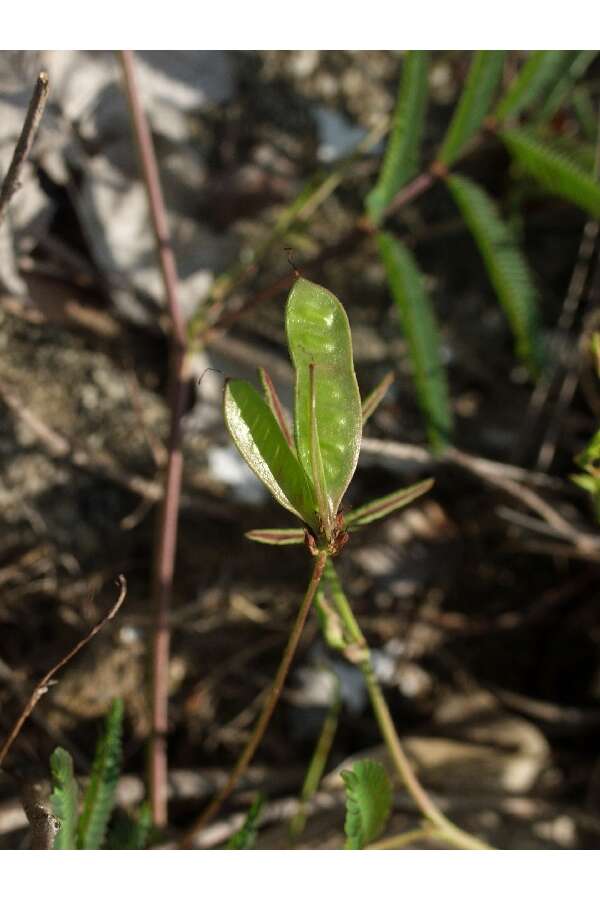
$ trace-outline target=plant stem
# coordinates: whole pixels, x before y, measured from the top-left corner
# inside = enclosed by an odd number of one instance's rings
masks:
[[[151,132],[142,106],[137,85],[132,51],[125,50],[120,53],[134,134],[138,148],[143,178],[146,188],[171,327],[169,354],[170,358],[168,397],[170,413],[170,428],[164,494],[157,525],[152,588],[154,612],[154,632],[152,644],[152,684],[151,711],[152,729],[149,747],[149,784],[153,823],[157,827],[165,827],[168,818],[167,791],[168,672],[170,647],[169,617],[174,572],[183,464],[182,449],[182,419],[187,403],[188,380],[186,374],[186,351],[187,340],[184,322],[177,296],[178,278],[174,254],[170,240],[165,208]]]
[[[425,840],[429,841],[434,840],[444,840],[443,833],[435,830],[428,826],[423,827],[405,832],[377,842],[367,846],[365,849],[370,850],[383,850],[402,849],[418,841]]]
[[[461,849],[491,849],[488,845],[453,824],[440,810],[419,782],[404,751],[397,733],[386,701],[372,666],[369,647],[346,597],[332,562],[328,560],[324,576],[338,613],[354,646],[349,658],[355,659],[363,674],[373,709],[383,738],[397,773],[416,805],[446,843]]]
[[[322,576],[327,559],[327,551],[319,551],[315,561],[310,581],[295,621],[264,707],[247,744],[237,761],[225,785],[184,836],[180,844],[180,849],[193,849],[195,835],[214,817],[246,771],[263,737],[274,711],[282,690],[299,642],[304,626]]]
[[[6,210],[12,197],[21,186],[21,175],[23,167],[28,157],[43,115],[49,91],[49,80],[47,72],[43,71],[39,73],[19,139],[16,145],[10,165],[0,189],[0,224],[2,223]]]

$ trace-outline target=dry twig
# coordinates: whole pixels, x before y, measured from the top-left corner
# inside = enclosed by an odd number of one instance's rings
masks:
[[[0,225],[1,225],[8,206],[13,196],[21,186],[21,172],[29,154],[44,112],[49,88],[49,81],[47,73],[42,71],[38,76],[20,136],[16,145],[11,163],[0,189]]]
[[[55,675],[77,654],[89,643],[108,621],[114,618],[124,601],[127,593],[127,587],[125,577],[121,574],[118,578],[118,583],[120,588],[118,598],[111,608],[91,630],[64,656],[38,682],[25,706],[6,739],[0,747],[0,769],[13,744],[36,705],[49,688]]]

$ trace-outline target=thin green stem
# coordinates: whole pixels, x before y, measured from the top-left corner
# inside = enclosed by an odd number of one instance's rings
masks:
[[[306,775],[302,789],[298,811],[291,820],[289,828],[290,841],[294,842],[299,838],[304,829],[306,821],[306,804],[310,800],[317,790],[327,763],[337,728],[341,705],[341,701],[338,681],[334,699],[327,713],[312,757]]]
[[[196,834],[214,817],[246,771],[264,735],[278,701],[293,659],[309,612],[311,607],[325,567],[327,556],[326,551],[320,551],[316,557],[310,581],[292,629],[277,672],[261,714],[247,743],[236,763],[226,783],[184,836],[179,847],[183,849],[192,849]]]
[[[442,835],[445,842],[457,848],[478,850],[491,849],[488,845],[453,824],[437,806],[419,782],[404,751],[397,733],[386,701],[372,666],[369,647],[344,592],[332,562],[328,559],[324,575],[324,580],[329,589],[338,614],[346,629],[350,643],[347,649],[347,656],[359,666],[364,677],[372,706],[383,738],[397,773],[408,792],[429,823]]]

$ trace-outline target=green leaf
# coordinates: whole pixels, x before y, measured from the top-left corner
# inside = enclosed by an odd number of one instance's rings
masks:
[[[286,442],[275,416],[257,391],[247,382],[240,380],[227,380],[224,393],[224,414],[227,427],[239,452],[249,466],[270,491],[279,503],[299,518],[308,523],[315,531],[318,527],[315,512],[315,502],[311,484],[298,460]]]
[[[464,176],[453,175],[447,179],[448,186],[479,249],[492,284],[509,322],[516,341],[517,353],[527,364],[534,375],[538,373],[543,363],[542,347],[538,316],[538,294],[526,260],[507,224],[501,218],[495,205],[483,189]]]
[[[429,55],[426,51],[408,51],[405,56],[397,101],[390,136],[376,186],[367,196],[366,207],[376,225],[380,221],[383,213],[395,195],[418,170],[420,149],[422,138],[427,99]]]
[[[302,529],[278,529],[258,529],[249,531],[244,535],[249,539],[261,543],[282,546],[295,545],[304,543],[305,537],[305,531]]]
[[[268,373],[265,368],[259,367],[258,371],[262,386],[266,402],[278,423],[286,442],[295,455],[296,452],[295,447],[285,412],[273,383]]]
[[[300,277],[291,290],[286,306],[286,329],[290,353],[296,372],[295,395],[295,440],[300,462],[309,478],[313,478],[313,459],[311,429],[311,365],[314,366],[314,421],[326,487],[329,521],[333,518],[355,470],[359,455],[362,426],[361,401],[353,365],[350,329],[345,311],[338,299],[329,290]]]
[[[345,516],[345,526],[351,530],[358,528],[384,517],[404,507],[431,489],[435,480],[430,478],[406,488],[401,489],[355,509]]]
[[[135,814],[131,815],[118,810],[113,817],[106,844],[108,850],[141,850],[146,849],[152,830],[152,818],[151,809],[149,803],[143,803]]]
[[[53,788],[50,799],[53,813],[60,821],[61,827],[54,841],[54,850],[71,850],[76,849],[76,835],[78,816],[78,801],[79,795],[78,786],[74,774],[73,760],[70,754],[61,747],[57,747],[53,752],[50,758],[50,764]]]
[[[467,76],[466,83],[438,156],[438,161],[449,167],[458,159],[468,143],[482,125],[491,105],[495,91],[501,79],[506,51],[490,51],[482,50],[475,53]]]
[[[391,810],[392,798],[392,789],[387,775],[382,765],[370,760],[355,762],[351,770],[342,771],[346,794],[346,808],[345,831],[347,839],[346,849],[362,849],[368,844],[377,839],[385,827]]]
[[[259,795],[254,801],[241,828],[230,838],[226,845],[225,849],[230,850],[248,850],[252,849],[256,841],[258,830],[258,822],[264,803],[264,797]]]
[[[583,467],[596,465],[600,460],[600,429],[594,435],[586,447],[576,458],[578,464]]]
[[[524,167],[527,172],[549,191],[577,205],[595,218],[600,217],[600,185],[593,177],[565,155],[534,137],[524,130],[512,129],[500,134],[510,153]]]
[[[598,54],[598,50],[584,50],[582,51],[571,51],[567,53],[568,58],[568,65],[562,73],[557,77],[540,109],[534,114],[534,120],[539,124],[550,120],[568,100],[576,83],[585,73]],[[594,134],[592,139],[596,139]]]
[[[377,236],[378,248],[384,263],[388,280],[400,317],[403,330],[407,340],[419,402],[426,418],[430,443],[435,450],[439,450],[448,444],[452,430],[452,416],[445,370],[441,358],[440,342],[437,325],[432,307],[424,285],[422,276],[410,251],[390,234],[382,233]]]
[[[100,849],[103,845],[109,820],[113,809],[121,764],[121,749],[123,714],[123,700],[114,700],[105,721],[105,730],[97,745],[89,783],[84,796],[83,808],[78,827],[77,840],[78,849]]]
[[[376,387],[365,399],[362,403],[362,418],[363,426],[380,404],[395,378],[394,372],[388,372]]]
[[[498,121],[504,121],[517,115],[533,105],[564,73],[572,62],[574,55],[573,51],[555,50],[539,50],[531,54],[511,84],[495,110],[495,116]]]

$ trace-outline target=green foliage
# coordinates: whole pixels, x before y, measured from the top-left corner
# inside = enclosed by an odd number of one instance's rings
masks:
[[[404,507],[431,489],[434,483],[434,479],[427,479],[407,488],[401,489],[353,510],[345,516],[345,524],[351,531],[384,517]]]
[[[377,408],[383,399],[387,391],[394,379],[394,373],[389,372],[376,387],[365,399],[362,404],[362,418],[363,426]]]
[[[417,171],[424,124],[427,99],[429,55],[426,51],[409,51],[405,56],[395,112],[385,155],[376,186],[369,194],[366,201],[367,209],[375,223],[379,223],[385,210],[395,195]]]
[[[121,748],[123,713],[123,700],[114,700],[106,718],[104,733],[98,743],[88,786],[84,796],[83,807],[77,830],[77,849],[100,849],[103,845],[109,820],[113,809],[121,762]]]
[[[328,536],[332,533],[337,510],[357,465],[362,427],[361,401],[353,365],[351,337],[347,316],[339,300],[327,289],[299,277],[291,291],[286,305],[286,332],[290,353],[295,369],[295,440],[299,458],[307,474],[313,478],[313,486],[318,497],[321,464],[324,484],[326,509],[320,508],[321,524]]]
[[[61,827],[54,841],[54,849],[61,850],[69,850],[76,849],[76,831],[77,827],[79,794],[78,787],[74,774],[73,760],[70,754],[61,747],[57,747],[53,752],[50,758],[50,765],[53,789],[50,797],[53,814],[60,820]]]
[[[106,844],[106,849],[115,850],[143,850],[147,848],[152,829],[152,816],[149,804],[143,803],[133,815],[118,812],[113,817]]]
[[[448,178],[449,188],[476,242],[495,291],[507,317],[516,340],[517,352],[528,365],[533,374],[537,374],[543,361],[538,318],[538,295],[526,260],[507,224],[501,218],[496,206],[483,189],[466,177],[455,175]]]
[[[227,380],[224,394],[224,413],[226,425],[239,452],[249,466],[270,491],[279,503],[299,518],[317,528],[314,493],[310,481],[296,456],[289,447],[274,415],[263,399],[251,385],[241,380]]]
[[[447,166],[451,166],[459,157],[466,146],[482,125],[491,105],[495,91],[501,79],[506,51],[477,51],[471,64],[464,89],[442,145],[437,160]]]
[[[346,849],[362,849],[368,844],[377,839],[385,827],[391,810],[392,798],[391,786],[387,775],[381,764],[370,760],[355,762],[351,770],[342,771],[346,794],[346,808],[345,831],[347,839]]]
[[[577,205],[595,218],[600,217],[600,185],[591,174],[563,153],[524,130],[513,129],[501,133],[502,138],[511,154],[538,183],[547,190]]]
[[[584,473],[571,476],[571,480],[590,494],[593,502],[597,521],[600,522],[600,430],[598,430],[593,437],[585,449],[576,457],[576,461]]]
[[[518,75],[512,82],[495,111],[495,117],[500,121],[504,121],[509,118],[513,118],[533,105],[568,69],[575,55],[573,51],[553,50],[540,50],[532,53],[521,69]]]
[[[228,841],[225,849],[230,850],[248,850],[253,849],[256,839],[258,831],[258,822],[264,803],[264,797],[258,795],[252,804],[242,826]]]
[[[558,76],[551,82],[549,91],[544,102],[534,116],[535,122],[541,124],[552,119],[568,99],[576,83],[584,74],[598,54],[597,50],[568,51],[565,54],[567,58],[565,67],[559,66]],[[590,139],[595,140],[595,131]],[[561,51],[545,51],[552,53]]]
[[[441,357],[439,333],[433,310],[425,287],[423,278],[410,251],[390,234],[380,233],[377,239],[378,247],[385,266],[387,277],[400,317],[403,330],[407,340],[418,397],[426,418],[430,443],[435,450],[441,449],[448,443],[452,430],[452,416],[445,370]]]

